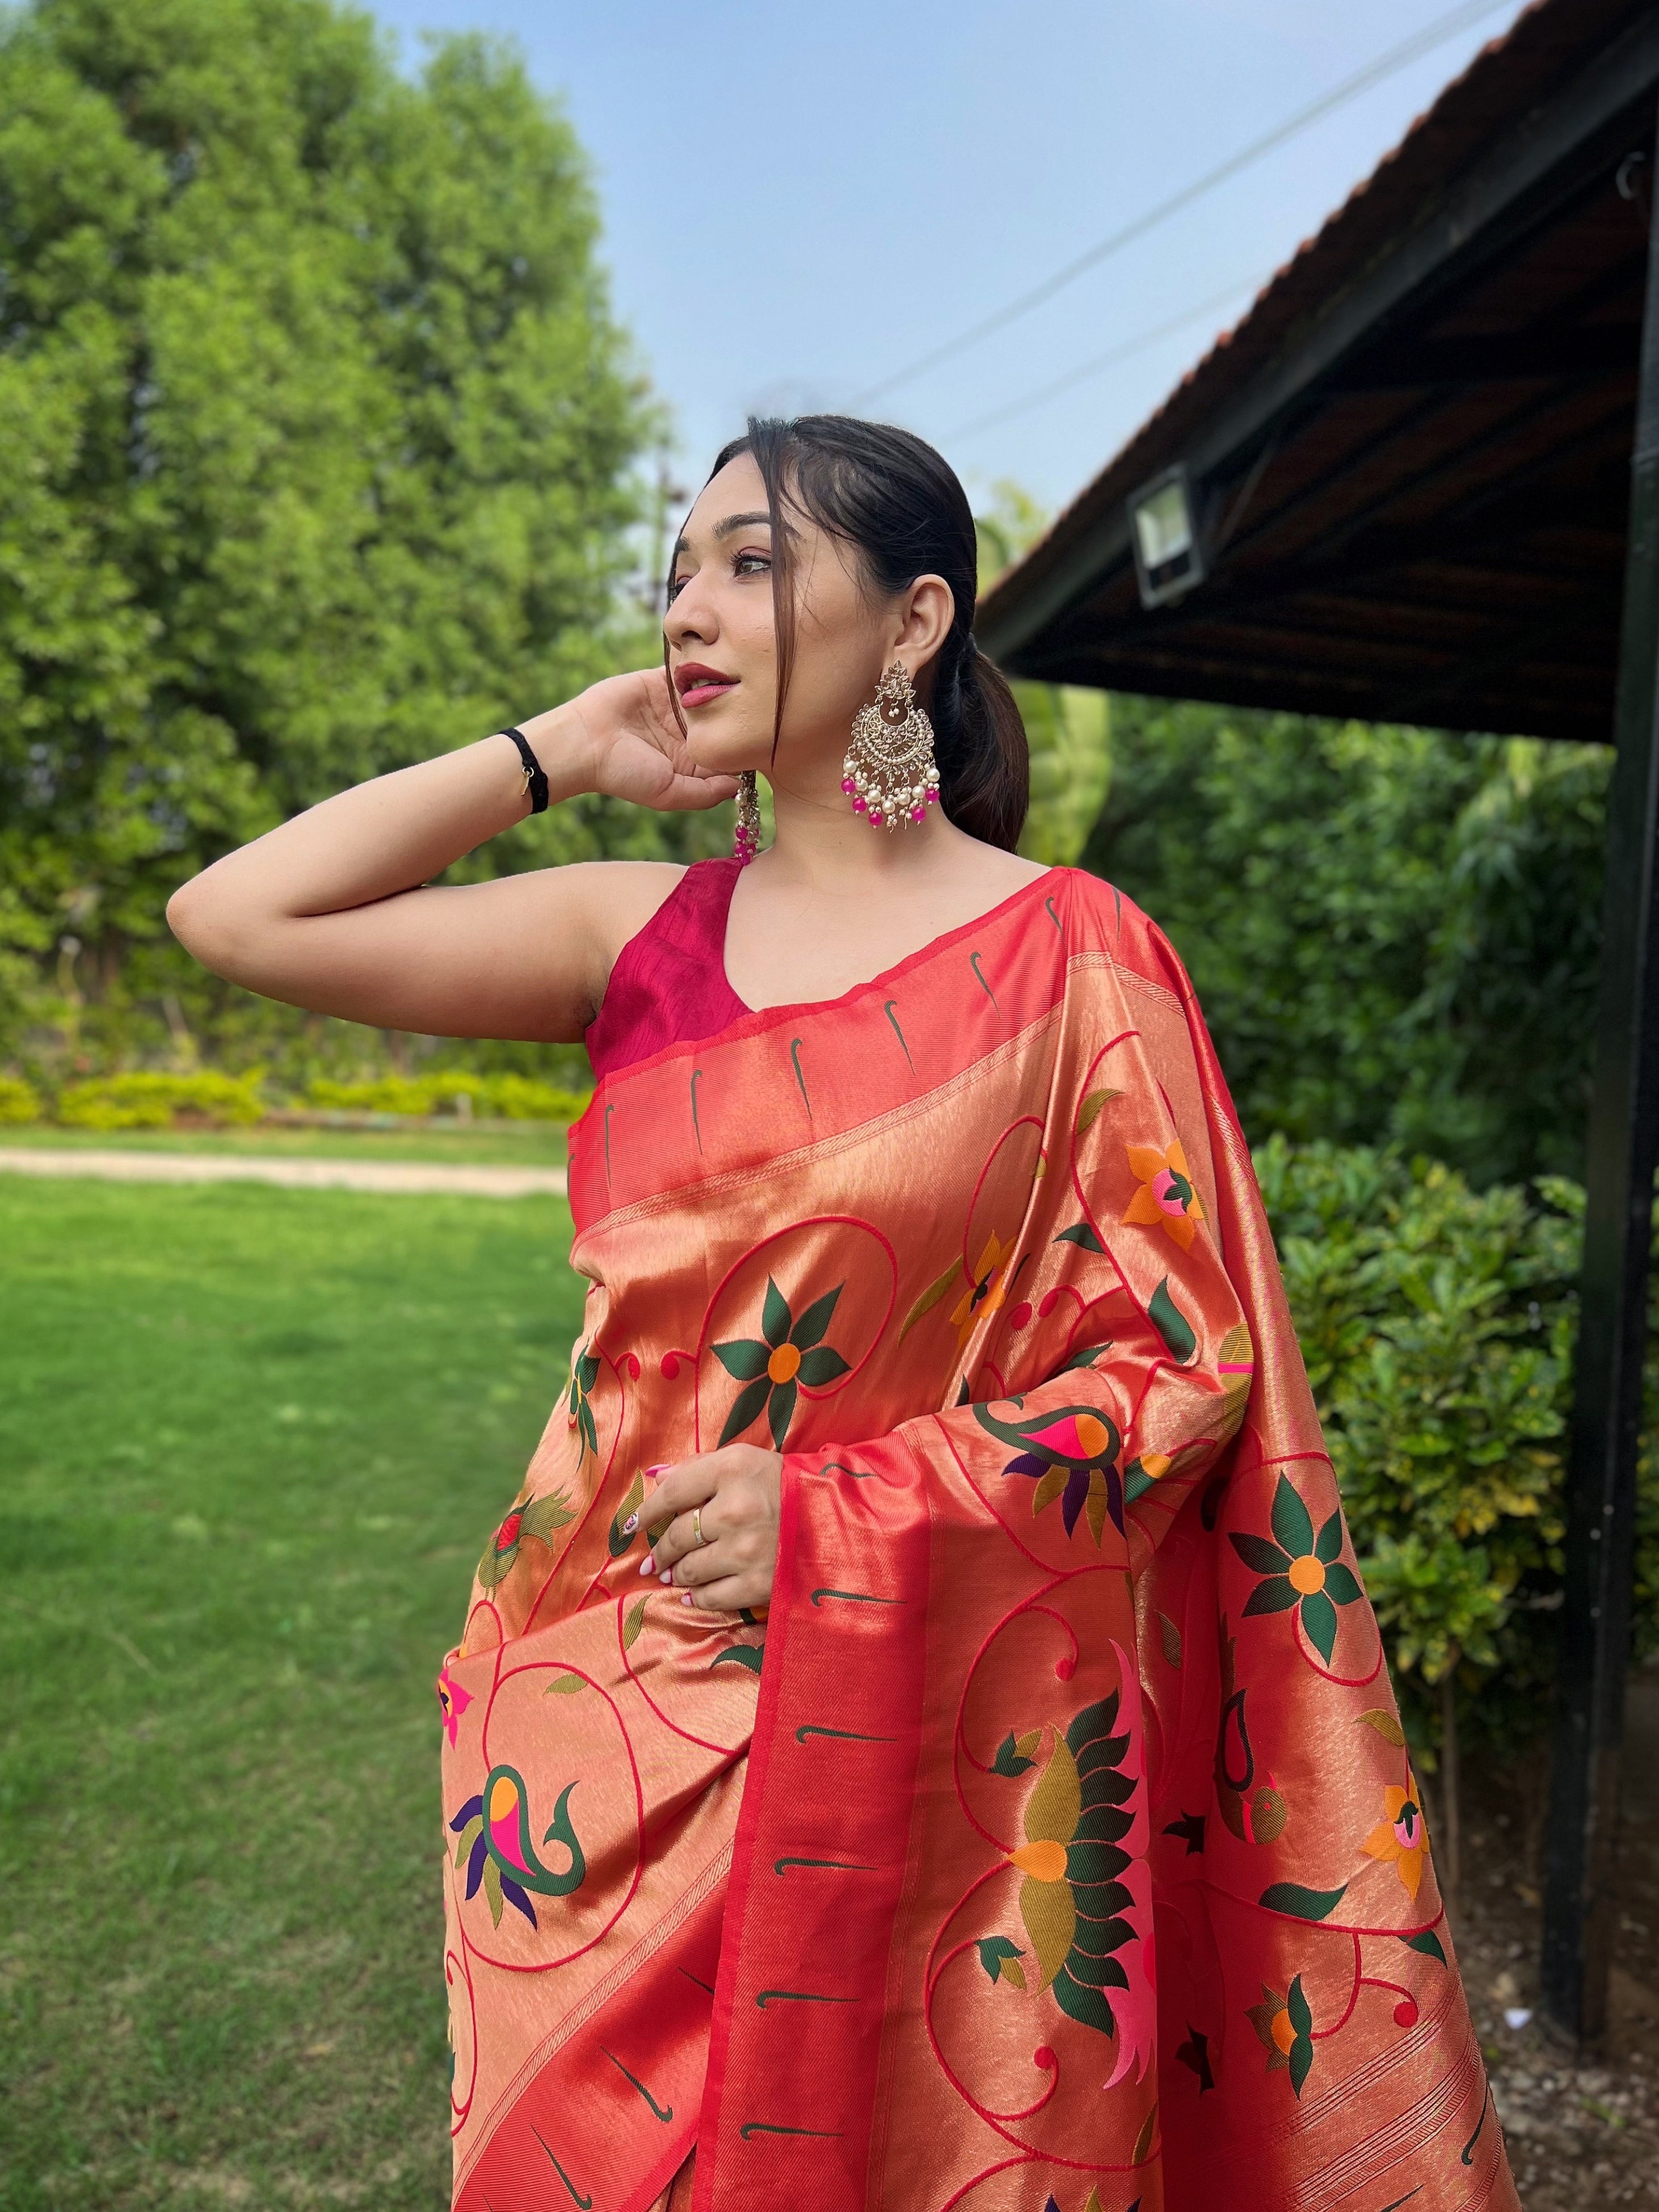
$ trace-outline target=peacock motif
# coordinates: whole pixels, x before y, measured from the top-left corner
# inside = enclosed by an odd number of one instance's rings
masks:
[[[519,1772],[509,1765],[497,1765],[489,1771],[481,1791],[465,1802],[448,1824],[458,1838],[454,1864],[466,1866],[465,1898],[470,1900],[483,1887],[495,1926],[500,1927],[504,1904],[512,1904],[534,1927],[539,1923],[529,1892],[556,1897],[568,1895],[580,1887],[586,1876],[586,1858],[567,1807],[574,1783],[567,1784],[556,1801],[553,1820],[543,1835],[542,1844],[559,1844],[569,1853],[569,1865],[560,1873],[544,1863],[532,1839],[526,1785]]]

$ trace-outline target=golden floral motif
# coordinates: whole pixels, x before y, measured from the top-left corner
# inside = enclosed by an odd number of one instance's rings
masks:
[[[981,1251],[972,1278],[950,1318],[958,1333],[959,1346],[963,1347],[982,1317],[1000,1309],[1006,1297],[1007,1269],[1015,1252],[1013,1243],[1004,1244],[994,1232],[990,1234]]]
[[[1369,1832],[1362,1847],[1368,1855],[1383,1863],[1391,1863],[1409,1898],[1415,1899],[1420,1882],[1428,1840],[1415,1780],[1408,1772],[1407,1788],[1391,1785],[1384,1790],[1384,1819]]]
[[[1182,1144],[1177,1138],[1165,1149],[1152,1146],[1129,1145],[1126,1147],[1129,1165],[1140,1183],[1122,1218],[1124,1223],[1160,1226],[1184,1252],[1192,1247],[1198,1223],[1205,1218],[1203,1208],[1192,1182]]]

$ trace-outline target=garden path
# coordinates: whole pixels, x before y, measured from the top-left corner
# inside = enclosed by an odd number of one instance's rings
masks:
[[[200,1153],[0,1146],[0,1172],[156,1182],[250,1181],[296,1188],[333,1188],[393,1194],[455,1194],[507,1199],[531,1194],[567,1195],[567,1171],[556,1168]]]

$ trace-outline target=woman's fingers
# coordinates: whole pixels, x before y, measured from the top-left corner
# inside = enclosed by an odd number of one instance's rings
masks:
[[[649,1514],[648,1535],[653,1552],[661,1554],[658,1565],[665,1565],[696,1546],[699,1529],[714,1501],[712,1488],[706,1498],[690,1500],[665,1516],[652,1500],[647,1509]],[[703,1540],[708,1540],[712,1530],[704,1528]],[[692,1516],[694,1510],[699,1517],[695,1524]]]
[[[674,1583],[682,1587],[701,1587],[730,1574],[745,1571],[757,1564],[752,1555],[752,1547],[744,1541],[743,1535],[736,1531],[723,1539],[711,1531],[705,1519],[703,1544],[698,1546],[688,1533],[684,1548],[678,1551],[672,1561],[665,1558],[659,1565],[666,1568]]]
[[[715,1582],[681,1592],[681,1602],[695,1610],[736,1613],[754,1608],[764,1602],[758,1578],[750,1575],[728,1575]]]
[[[687,1571],[690,1560],[708,1551],[714,1540],[714,1534],[707,1519],[705,1509],[700,1506],[692,1513],[678,1515],[653,1540],[650,1565],[645,1571],[655,1571],[665,1583],[675,1579],[684,1582],[691,1578]]]
[[[694,775],[677,772],[668,787],[651,802],[659,811],[696,811],[709,809],[734,797],[738,788],[736,778],[710,774]]]
[[[777,1455],[738,1444],[680,1462],[671,1468],[623,1528],[629,1535],[643,1522],[652,1547],[639,1565],[639,1572],[696,1594],[696,1601],[720,1611],[764,1604],[770,1594],[776,1539],[776,1492],[781,1462]]]
[[[641,1573],[662,1572],[696,1546],[696,1530],[702,1522],[692,1520],[694,1511],[700,1515],[715,1500],[720,1473],[720,1454],[701,1455],[672,1468],[631,1520],[644,1522],[652,1549],[640,1567]]]
[[[717,1470],[712,1465],[716,1455],[700,1455],[670,1467],[624,1526],[624,1533],[631,1534],[642,1520],[648,1534],[655,1534],[679,1513],[709,1502],[717,1486]]]

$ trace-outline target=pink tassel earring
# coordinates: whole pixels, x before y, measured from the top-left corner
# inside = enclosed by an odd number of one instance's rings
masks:
[[[892,830],[902,823],[921,823],[939,796],[932,723],[917,702],[912,682],[902,661],[896,660],[878,682],[874,701],[860,709],[853,722],[849,748],[843,763],[842,791],[851,800],[854,813],[864,815],[873,826]]]
[[[746,866],[754,859],[758,849],[761,827],[756,772],[744,770],[738,775],[733,854],[740,866]]]

